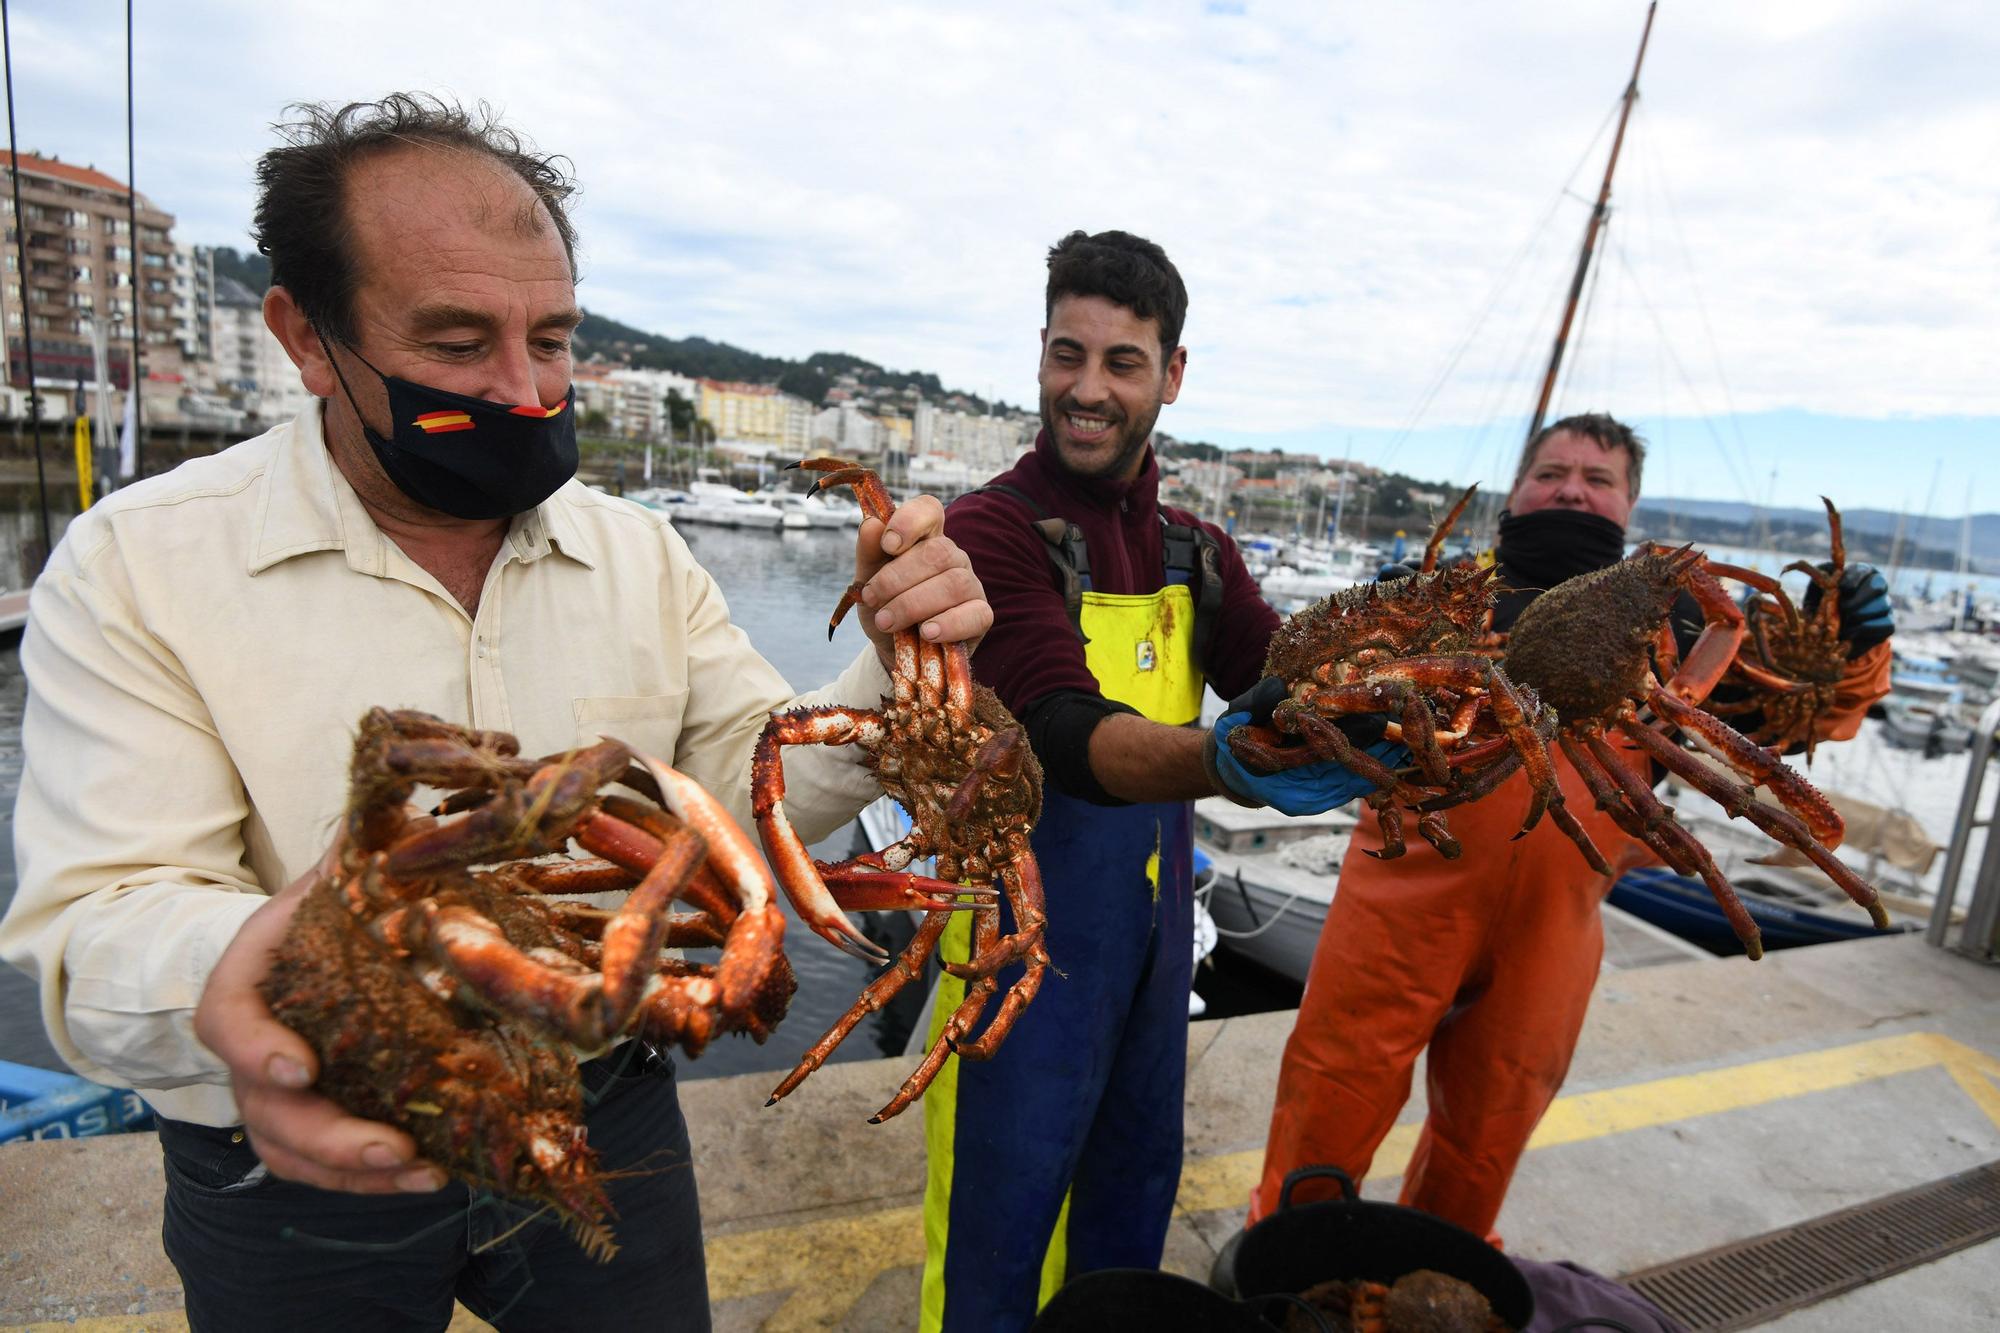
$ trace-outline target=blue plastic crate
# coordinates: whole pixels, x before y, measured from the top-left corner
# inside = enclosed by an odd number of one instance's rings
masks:
[[[0,1061],[0,1143],[18,1140],[73,1138],[150,1128],[153,1112],[134,1091],[106,1087],[74,1075]]]

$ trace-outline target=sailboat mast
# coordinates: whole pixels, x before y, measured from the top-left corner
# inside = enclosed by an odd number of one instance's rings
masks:
[[[1612,182],[1630,112],[1637,96],[1639,74],[1643,61],[1658,0],[1653,0],[1649,6],[1638,52],[1628,85],[1623,95],[1620,115],[1599,193],[1585,231],[1578,261],[1527,438],[1531,441],[1544,424],[1574,318],[1593,255],[1595,245],[1607,215]]]

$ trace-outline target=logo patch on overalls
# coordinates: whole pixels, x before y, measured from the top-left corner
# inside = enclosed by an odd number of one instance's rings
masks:
[[[1155,644],[1149,639],[1139,641],[1136,647],[1136,669],[1141,672],[1150,672],[1156,668],[1156,655]]]

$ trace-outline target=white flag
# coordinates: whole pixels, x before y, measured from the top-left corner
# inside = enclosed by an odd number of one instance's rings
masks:
[[[133,479],[136,471],[136,440],[138,388],[136,383],[128,394],[119,442],[119,476],[123,479]]]

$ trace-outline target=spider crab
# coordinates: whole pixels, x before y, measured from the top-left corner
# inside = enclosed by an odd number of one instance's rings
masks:
[[[1817,742],[1816,723],[1820,714],[1834,705],[1848,662],[1847,647],[1839,640],[1839,581],[1845,569],[1845,548],[1840,513],[1830,500],[1823,496],[1831,533],[1831,572],[1803,560],[1786,565],[1786,572],[1802,572],[1819,589],[1820,597],[1809,613],[1796,607],[1777,579],[1757,571],[1710,563],[1711,571],[1747,584],[1757,592],[1745,609],[1748,638],[1756,653],[1753,661],[1740,651],[1722,682],[1744,697],[1710,703],[1710,711],[1721,717],[1758,716],[1762,721],[1749,733],[1753,740],[1782,754],[1803,744],[1809,763]]]
[[[1822,794],[1773,752],[1760,747],[1699,706],[1736,659],[1745,633],[1745,617],[1716,580],[1715,572],[1736,573],[1730,566],[1711,565],[1690,546],[1676,550],[1647,546],[1616,565],[1567,580],[1537,597],[1521,612],[1507,638],[1503,660],[1508,673],[1554,707],[1560,718],[1558,742],[1603,808],[1625,832],[1645,843],[1679,874],[1702,877],[1753,960],[1763,953],[1758,928],[1706,849],[1679,824],[1651,790],[1650,760],[1809,859],[1869,913],[1879,928],[1889,924],[1875,891],[1830,852],[1845,832],[1841,818]],[[1683,660],[1667,617],[1682,591],[1691,594],[1704,615],[1703,629]],[[1728,767],[1730,774],[1713,769],[1675,742],[1676,731]],[[1636,766],[1606,739],[1613,732],[1636,746],[1641,763]],[[1779,800],[1779,807],[1756,799],[1760,784]]]
[[[1345,589],[1288,618],[1272,638],[1264,673],[1286,681],[1291,694],[1273,710],[1271,727],[1239,726],[1228,738],[1236,758],[1269,772],[1330,758],[1377,785],[1366,801],[1380,814],[1386,859],[1404,854],[1401,805],[1418,812],[1417,831],[1448,860],[1462,853],[1442,814],[1444,807],[1485,794],[1518,769],[1526,767],[1533,792],[1521,831],[1526,832],[1547,812],[1595,866],[1610,869],[1565,804],[1548,750],[1557,717],[1530,691],[1522,690],[1480,649],[1491,615],[1494,569],[1465,563],[1437,567],[1444,540],[1475,492],[1470,487],[1433,531],[1417,575]],[[1360,713],[1387,713],[1394,718],[1386,734],[1408,746],[1415,772],[1393,770],[1349,741],[1333,719]],[[1304,745],[1282,745],[1283,737],[1299,737]]]
[[[426,714],[370,710],[355,744],[337,869],[308,890],[262,987],[273,1012],[312,1043],[322,1065],[317,1089],[356,1115],[396,1124],[411,1133],[423,1155],[470,1185],[548,1205],[596,1258],[615,1254],[601,1172],[585,1138],[577,1060],[631,1036],[696,1053],[721,1032],[745,1031],[761,1042],[783,1015],[795,983],[782,951],[783,922],[755,848],[717,802],[683,775],[612,740],[541,760],[521,759],[513,736],[452,726]],[[631,889],[615,911],[551,899],[549,894]],[[405,804],[419,785],[455,789],[432,818]],[[661,955],[663,947],[721,945],[719,962],[699,966]],[[524,861],[564,850],[573,838],[594,860]],[[616,782],[651,799],[599,793]],[[700,910],[676,915],[666,910],[678,896]]]
[[[928,643],[908,629],[894,636],[893,694],[874,710],[834,706],[803,708],[772,716],[755,749],[752,810],[776,875],[810,927],[832,944],[874,965],[889,957],[856,929],[842,911],[916,909],[927,915],[912,941],[773,1091],[772,1103],[785,1096],[821,1065],[863,1017],[882,1008],[903,986],[920,977],[954,911],[973,909],[973,955],[968,963],[941,962],[943,969],[971,983],[925,1058],[871,1123],[882,1123],[922,1095],[952,1050],[969,1059],[989,1058],[1035,995],[1046,968],[1043,889],[1029,836],[1041,807],[1041,772],[1021,727],[991,691],[974,683],[965,645]],[[912,831],[890,847],[834,865],[814,861],[784,815],[781,747],[806,744],[859,745],[879,784],[912,818]],[[823,472],[814,490],[850,485],[868,516],[887,522],[895,507],[876,474],[840,459],[808,459],[792,466]],[[968,1039],[1006,966],[1025,963],[980,1036]],[[829,635],[859,598],[859,586],[849,587],[829,620]],[[1003,882],[1015,930],[1004,933],[994,882]],[[907,867],[928,857],[936,858],[936,878],[915,875]]]

